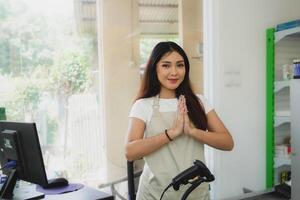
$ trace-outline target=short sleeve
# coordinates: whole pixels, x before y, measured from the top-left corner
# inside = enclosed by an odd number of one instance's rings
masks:
[[[206,114],[210,112],[212,110],[213,110],[212,104],[211,106],[210,103],[208,101],[203,95],[197,94],[197,96],[200,100],[205,110],[205,112]]]
[[[148,116],[147,117],[147,112],[145,111],[145,107],[144,103],[141,98],[140,100],[137,100],[133,105],[129,114],[130,119],[132,117],[138,118],[142,120],[146,123]]]

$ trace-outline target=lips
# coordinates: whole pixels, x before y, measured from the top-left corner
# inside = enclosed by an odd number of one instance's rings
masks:
[[[177,83],[178,79],[168,79],[169,82],[173,84]]]

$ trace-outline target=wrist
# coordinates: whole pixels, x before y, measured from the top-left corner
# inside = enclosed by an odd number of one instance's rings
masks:
[[[168,134],[171,139],[175,139],[176,135],[176,133],[174,129],[170,128],[171,129],[166,129]]]
[[[199,139],[202,140],[203,135],[205,132],[203,130],[195,128],[192,128],[190,132],[190,134],[191,136]]]
[[[195,133],[196,135],[197,129],[195,128],[189,128],[187,134],[193,137],[194,137]]]
[[[166,128],[164,132],[169,141],[169,142],[173,141],[173,139],[169,134],[168,129],[167,130]]]

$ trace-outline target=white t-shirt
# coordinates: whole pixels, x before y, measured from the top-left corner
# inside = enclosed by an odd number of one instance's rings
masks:
[[[152,98],[144,98],[136,101],[133,105],[130,112],[129,117],[133,117],[138,118],[142,120],[148,125],[151,119],[153,111],[153,107],[154,99]],[[162,112],[168,112],[177,111],[178,98],[166,99],[164,99],[160,98],[159,101],[159,111]],[[197,94],[197,96],[201,102],[205,110],[206,114],[212,110],[213,108],[209,103],[206,98],[199,94]]]

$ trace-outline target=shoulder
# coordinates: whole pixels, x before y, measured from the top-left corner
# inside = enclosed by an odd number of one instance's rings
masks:
[[[196,95],[200,101],[200,102],[205,101],[209,101],[201,94],[196,94]]]
[[[145,122],[147,122],[149,118],[149,114],[151,115],[152,112],[153,98],[144,98],[136,100],[132,106],[129,116],[129,117],[133,117],[138,118],[144,121]]]
[[[153,104],[153,98],[141,98],[143,99],[139,99],[135,101],[132,107],[144,108],[151,107]]]
[[[211,104],[209,103],[208,99],[201,94],[196,94],[197,98],[198,96],[199,101],[203,107],[204,107],[205,111],[206,114],[212,110],[213,110],[213,108]]]

